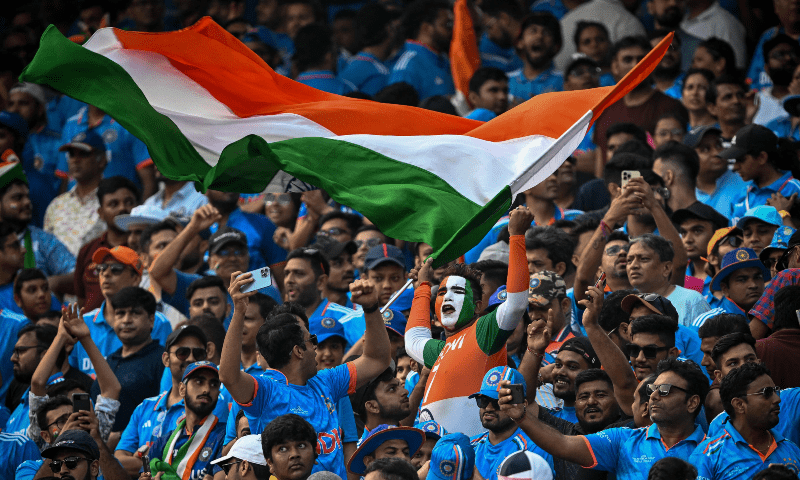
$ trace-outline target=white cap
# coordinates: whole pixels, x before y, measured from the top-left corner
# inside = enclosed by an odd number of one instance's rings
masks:
[[[241,437],[237,440],[227,455],[211,462],[212,465],[221,464],[233,458],[246,461],[250,463],[264,466],[268,466],[264,456],[261,441],[261,436],[256,434]]]
[[[130,214],[125,214],[117,215],[114,219],[115,224],[124,231],[128,231],[131,225],[137,224],[149,226],[154,225],[164,220],[169,216],[169,212],[157,206],[149,205],[141,205],[133,208]]]
[[[545,459],[539,455],[529,451],[518,451],[507,456],[503,461],[498,471],[498,479],[503,480],[508,480],[512,479],[519,480],[523,479],[530,480],[552,480],[553,476],[549,465]]]

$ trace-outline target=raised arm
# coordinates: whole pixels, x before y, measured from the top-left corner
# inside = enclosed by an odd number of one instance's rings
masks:
[[[67,331],[82,344],[95,370],[96,377],[100,388],[100,394],[105,398],[118,400],[121,392],[121,386],[113,371],[91,337],[89,328],[83,319],[83,311],[79,309],[77,304],[71,304],[63,310],[61,322]]]
[[[588,291],[588,297],[579,303],[586,309],[583,318],[583,323],[588,337],[598,357],[603,368],[608,374],[612,381],[616,398],[622,410],[628,415],[632,415],[632,404],[638,383],[628,360],[620,349],[613,342],[598,323],[599,313],[602,307],[604,296],[602,289],[591,286]]]
[[[244,293],[240,291],[243,286],[252,283],[254,280],[251,273],[242,274],[237,271],[232,274],[228,291],[234,303],[234,310],[223,345],[219,372],[220,380],[228,390],[235,401],[241,404],[246,404],[252,401],[255,393],[255,387],[252,376],[241,370],[241,356],[242,334],[245,313],[249,302],[249,298],[255,294],[257,290]]]
[[[63,325],[60,324],[58,330],[57,334],[53,342],[48,348],[35,370],[32,377],[30,389],[31,393],[37,396],[42,397],[46,395],[47,382],[52,372],[60,370],[61,365],[57,365],[57,360],[60,353],[68,344],[74,344],[75,341]]]
[[[527,401],[523,404],[512,404],[511,392],[507,387],[511,382],[504,380],[500,382],[499,401],[500,409],[514,421],[528,436],[534,443],[547,452],[556,457],[587,467],[591,466],[595,463],[590,450],[582,437],[565,435],[552,427],[539,420],[537,415],[527,412]]]
[[[366,328],[364,336],[364,343],[363,354],[351,363],[356,368],[356,388],[363,386],[386,370],[391,362],[391,347],[387,331],[382,316],[379,311],[379,292],[371,280],[360,279],[350,284],[351,301],[362,306],[365,318]]]
[[[681,237],[672,222],[670,218],[656,199],[650,185],[641,177],[631,179],[627,186],[635,197],[639,199],[641,203],[652,215],[654,219],[660,235],[672,243],[674,252],[673,265],[673,269],[671,283],[679,286],[683,286],[685,282],[685,270],[688,263],[688,257],[684,248]]]
[[[524,355],[518,368],[529,388],[527,388],[527,399],[529,406],[530,413],[537,417],[539,405],[535,400],[537,389],[533,387],[539,385],[539,374],[545,354],[545,350],[551,341],[552,335],[547,325],[553,323],[551,318],[553,313],[551,308],[548,312],[548,320],[541,319],[533,321],[527,328],[527,351]]]
[[[512,331],[516,328],[528,306],[528,299],[527,294],[530,278],[527,263],[524,235],[534,218],[533,214],[528,208],[520,206],[511,212],[508,226],[510,235],[509,244],[509,267],[506,285],[507,299],[498,309],[496,319],[499,328],[508,331]]]
[[[421,365],[426,366],[424,356],[425,345],[432,340],[430,310],[432,271],[431,266],[432,259],[426,259],[420,268],[411,269],[409,277],[418,282],[415,291],[411,309],[405,331],[405,348],[410,357]]]
[[[181,253],[192,240],[204,230],[218,221],[222,217],[213,205],[207,204],[197,209],[193,214],[189,223],[173,241],[169,243],[166,247],[153,261],[149,267],[149,273],[151,280],[158,284],[162,290],[171,295],[175,292],[177,279],[174,268],[178,261]]]

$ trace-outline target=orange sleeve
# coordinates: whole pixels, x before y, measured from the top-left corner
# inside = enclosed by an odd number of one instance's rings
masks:
[[[415,292],[406,328],[406,332],[415,327],[422,327],[428,329],[431,327],[430,318],[430,310],[431,288],[429,284],[423,284],[418,287]]]
[[[509,265],[507,282],[506,287],[508,293],[516,293],[528,290],[530,280],[530,276],[528,270],[524,235],[512,235],[509,240]]]

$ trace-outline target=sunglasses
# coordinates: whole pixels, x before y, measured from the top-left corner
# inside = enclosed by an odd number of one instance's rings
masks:
[[[317,235],[328,236],[337,236],[347,232],[345,230],[337,227],[335,227],[325,230],[320,230]]]
[[[637,345],[633,344],[627,344],[626,347],[626,352],[630,358],[634,358],[638,357],[640,352],[643,352],[645,357],[649,359],[656,358],[658,352],[669,350],[672,347],[663,347],[649,346],[641,347]]]
[[[68,457],[62,460],[52,460],[49,466],[53,473],[59,473],[63,464],[65,464],[69,470],[73,470],[77,468],[79,461],[85,461],[89,462],[89,459],[82,457]]]
[[[484,409],[490,404],[497,410],[499,410],[499,405],[498,400],[484,395],[480,395],[475,397],[476,403],[480,409]]]
[[[173,352],[177,358],[181,361],[188,359],[190,352],[197,361],[201,361],[206,359],[207,355],[206,349],[198,347],[193,348],[187,347],[177,347]]]
[[[318,346],[318,342],[317,335],[313,334],[304,342],[311,343],[314,347]]]
[[[771,398],[773,394],[780,394],[781,388],[777,386],[767,386],[756,392],[743,395],[745,396],[762,395],[766,399]]]
[[[616,245],[610,247],[605,250],[604,254],[607,256],[617,256],[621,251],[628,252],[629,250],[629,245]]]
[[[220,466],[223,470],[226,476],[228,475],[232,467],[242,462],[241,459],[240,461],[231,462],[224,465],[220,465]]]
[[[375,247],[376,246],[382,243],[382,240],[378,238],[371,238],[367,240],[355,240],[355,244],[356,244],[358,248],[360,248],[365,245],[369,248]]]
[[[98,275],[104,272],[108,269],[110,269],[111,274],[116,275],[121,275],[127,266],[119,263],[113,263],[111,264],[98,264],[95,266],[95,270]]]
[[[274,203],[283,206],[287,206],[291,204],[292,200],[290,194],[286,193],[280,194],[269,193],[265,195],[264,200],[266,205],[270,205]]]
[[[659,385],[651,384],[646,386],[646,392],[650,397],[653,393],[658,392],[659,397],[665,397],[669,395],[673,389],[679,390],[685,393],[690,393],[686,389],[670,384],[663,384]]]
[[[727,244],[734,248],[739,248],[743,243],[743,238],[738,236],[729,236],[722,239],[718,244],[718,246]]]

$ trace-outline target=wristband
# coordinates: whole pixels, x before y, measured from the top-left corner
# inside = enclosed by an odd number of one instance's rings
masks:
[[[613,230],[612,229],[604,220],[601,220],[600,223],[601,233],[606,240]]]
[[[518,418],[514,418],[510,416],[508,417],[510,418],[517,424],[521,423],[526,417],[527,410],[527,406],[524,406],[522,415]]]
[[[540,358],[544,358],[545,354],[543,353],[539,353],[533,350],[532,351],[530,347],[527,347],[527,351],[531,354]]]
[[[368,307],[362,307],[362,309],[365,314],[369,314],[373,313],[379,309],[380,308],[378,304],[376,304],[371,307],[367,308]]]

